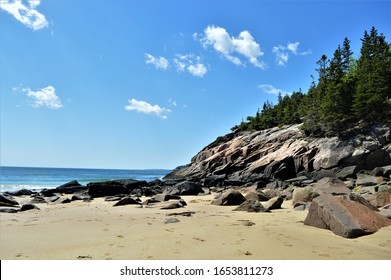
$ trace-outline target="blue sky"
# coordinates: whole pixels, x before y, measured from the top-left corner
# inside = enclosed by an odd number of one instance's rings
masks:
[[[306,92],[311,82],[310,75],[315,75],[316,61],[324,54],[330,56],[345,37],[349,38],[356,57],[359,53],[363,32],[374,26],[390,41],[391,31],[391,1],[173,1],[21,0],[0,0],[0,38],[1,166],[20,166],[141,169],[148,168],[172,168],[190,162],[191,157],[216,138],[229,132],[231,128],[249,115],[254,115],[266,100],[276,102],[278,92],[288,93],[301,89]]]

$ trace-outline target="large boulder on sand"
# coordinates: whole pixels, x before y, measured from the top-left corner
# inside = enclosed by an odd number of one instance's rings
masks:
[[[263,206],[259,201],[252,199],[248,199],[237,207],[238,208],[233,209],[234,211],[238,211],[257,212],[271,212],[269,211],[263,207]]]
[[[278,197],[274,197],[263,203],[264,208],[267,210],[269,210],[280,209],[284,200],[281,196],[276,196]]]
[[[0,203],[5,206],[16,206],[20,204],[12,197],[12,196],[0,193]]]
[[[307,225],[330,230],[335,234],[347,238],[354,238],[365,235],[371,234],[377,231],[382,227],[391,225],[391,221],[388,219],[376,213],[364,205],[354,201],[350,201],[340,197],[333,196],[329,194],[323,194],[313,200],[309,209],[308,214],[303,224]]]
[[[112,206],[117,206],[132,205],[136,205],[134,204],[138,205],[142,203],[141,202],[140,199],[136,198],[137,199],[130,197],[125,197],[121,199]]]
[[[239,205],[243,203],[246,199],[239,191],[235,190],[228,190],[220,195],[218,198],[213,201],[212,200],[212,204],[217,205]]]
[[[88,189],[88,193],[92,198],[110,196],[115,196],[119,194],[129,194],[129,191],[122,183],[113,181],[107,181],[105,182],[95,182],[87,184]]]
[[[316,197],[320,195],[318,193],[314,191],[313,187],[309,186],[305,186],[307,187],[300,188],[296,188],[293,190],[292,197],[292,205],[295,205],[296,203],[303,202],[310,202]]]

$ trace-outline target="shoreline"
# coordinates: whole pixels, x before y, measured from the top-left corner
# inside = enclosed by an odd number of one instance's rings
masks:
[[[207,260],[341,260],[389,260],[391,256],[391,226],[383,228],[374,234],[352,239],[343,238],[335,235],[330,231],[304,225],[303,221],[309,211],[294,211],[290,200],[284,201],[281,209],[274,210],[270,213],[254,213],[238,211],[232,211],[236,206],[212,206],[213,194],[202,196],[182,196],[187,204],[184,208],[165,210],[153,207],[148,208],[132,205],[113,207],[114,202],[108,202],[101,198],[96,198],[90,202],[76,201],[66,204],[37,204],[40,209],[14,213],[0,213],[0,259],[5,260],[69,260],[82,259],[105,260]],[[177,215],[167,216],[167,214],[189,212],[195,212],[189,217]],[[165,224],[166,220],[171,217],[176,217],[180,222]],[[29,197],[18,197],[18,201],[27,201]]]

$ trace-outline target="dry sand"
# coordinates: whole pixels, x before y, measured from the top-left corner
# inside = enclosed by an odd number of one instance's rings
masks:
[[[307,211],[294,211],[289,201],[284,202],[283,209],[275,210],[271,213],[254,213],[231,211],[236,207],[211,205],[212,195],[193,197],[184,197],[188,204],[185,208],[170,210],[161,210],[157,208],[138,208],[132,205],[113,207],[114,202],[105,202],[101,199],[96,199],[89,203],[78,201],[67,204],[37,204],[42,210],[34,210],[12,214],[0,213],[0,260],[16,260],[20,259],[41,260],[91,259],[102,260],[111,259],[120,260],[177,259],[182,260],[267,259],[275,260],[294,259],[300,260],[323,259],[343,260],[368,259],[391,260],[391,227],[384,228],[375,234],[354,239],[346,239],[335,235],[329,231],[303,225]],[[180,213],[186,211],[195,211],[191,217],[175,216],[181,222],[165,224],[169,213]],[[249,226],[249,221],[255,224]]]

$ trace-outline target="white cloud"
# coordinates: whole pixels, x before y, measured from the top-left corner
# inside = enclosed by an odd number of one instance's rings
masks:
[[[184,72],[186,68],[186,64],[178,59],[176,58],[173,59],[173,60],[176,65],[178,72]]]
[[[293,54],[294,55],[307,55],[312,53],[311,49],[305,52],[298,52],[300,42],[296,42],[294,43],[289,43],[285,46],[280,45],[273,47],[272,52],[276,54],[276,61],[278,65],[282,66],[286,64],[288,62],[289,58],[289,53]]]
[[[176,107],[177,106],[177,102],[171,98],[169,100],[170,105]]]
[[[42,107],[46,107],[50,109],[58,109],[62,107],[64,107],[63,106],[59,98],[56,94],[56,89],[52,86],[46,86],[48,87],[35,91],[30,90],[32,89],[26,88],[22,89],[22,92],[25,92],[32,100],[32,106],[37,108]]]
[[[158,57],[158,58],[151,55],[147,53],[145,53],[146,59],[146,64],[150,64],[154,65],[156,69],[158,69],[167,70],[169,66],[169,62],[166,58],[162,57]]]
[[[43,14],[39,13],[36,9],[37,6],[40,5],[41,0],[27,0],[27,2],[22,0],[0,0],[0,8],[6,11],[12,15],[18,20],[26,26],[34,30],[38,30],[44,28],[48,26],[48,22]]]
[[[189,65],[187,69],[188,69],[189,73],[190,73],[195,76],[202,77],[207,73],[207,69],[203,64],[199,63],[195,64],[197,65]]]
[[[280,46],[273,47],[272,52],[276,54],[276,60],[277,64],[281,66],[285,65],[288,61],[289,59],[289,55],[287,51],[286,53],[286,47],[279,45]]]
[[[300,43],[298,42],[294,42],[296,43],[288,43],[287,48],[289,50],[294,54],[297,54],[298,47]]]
[[[177,69],[180,72],[184,72],[186,69],[191,75],[199,77],[203,77],[208,71],[207,67],[202,63],[202,58],[193,54],[181,55],[177,54],[175,58],[173,60],[176,65]]]
[[[129,104],[125,106],[125,110],[131,111],[135,111],[146,114],[150,114],[155,115],[163,119],[167,119],[167,115],[166,114],[171,112],[171,110],[164,108],[163,108],[158,105],[152,105],[144,101],[140,101],[135,99],[131,99],[127,101],[129,102]]]
[[[208,26],[204,31],[204,35],[200,40],[204,47],[212,45],[215,50],[219,52],[228,60],[237,65],[243,65],[243,64],[239,57],[235,56],[237,54],[241,55],[247,58],[252,65],[256,67],[264,69],[266,68],[266,64],[258,59],[264,54],[261,50],[260,46],[254,39],[250,32],[245,30],[240,33],[238,37],[231,37],[228,33],[225,28],[213,26]],[[196,38],[199,36],[192,36]]]
[[[276,88],[273,86],[269,84],[262,84],[257,86],[257,88],[261,89],[264,93],[270,94],[278,96],[279,92],[280,93],[284,96],[286,95],[290,95],[292,93]]]

